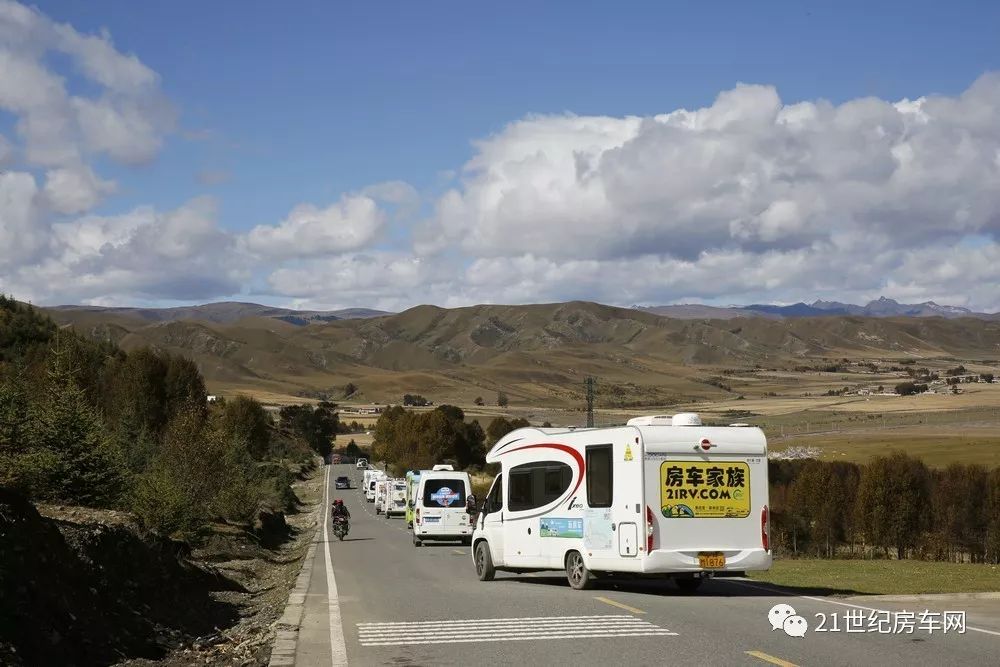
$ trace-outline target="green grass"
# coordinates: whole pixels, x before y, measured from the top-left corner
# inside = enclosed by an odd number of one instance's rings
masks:
[[[789,559],[776,561],[768,572],[750,573],[751,579],[783,586],[812,589],[827,589],[835,592],[869,594],[897,594],[985,592],[1000,591],[1000,565],[963,564],[909,560],[857,560]]]

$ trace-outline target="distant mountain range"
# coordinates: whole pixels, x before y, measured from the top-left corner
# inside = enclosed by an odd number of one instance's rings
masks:
[[[329,311],[296,310],[250,303],[236,302],[219,302],[201,305],[167,308],[111,307],[68,305],[50,307],[46,310],[70,313],[90,313],[95,315],[118,316],[142,320],[149,323],[193,320],[223,324],[227,324],[253,317],[276,319],[297,325],[352,319],[362,319],[392,314],[385,311],[362,308],[352,308]]]
[[[863,306],[833,301],[816,300],[811,305],[801,302],[790,305],[753,304],[745,306],[718,307],[696,304],[687,304],[646,307],[637,305],[633,308],[667,317],[682,319],[729,319],[751,317],[761,317],[777,319],[836,316],[889,317],[941,317],[949,319],[970,318],[989,320],[1000,320],[1000,313],[993,314],[973,311],[963,307],[940,305],[932,301],[913,304],[903,304],[884,296]]]
[[[45,309],[58,324],[71,326],[83,335],[114,342],[127,351],[146,346],[188,356],[197,362],[213,393],[258,392],[282,395],[343,397],[345,384],[352,383],[364,401],[399,401],[405,393],[420,393],[438,402],[472,402],[477,396],[489,400],[501,390],[523,405],[578,405],[586,375],[599,376],[606,400],[623,405],[658,404],[732,395],[718,375],[721,370],[759,365],[768,369],[827,363],[831,359],[996,359],[1000,352],[1000,322],[977,319],[855,317],[792,317],[732,308],[741,318],[705,316],[705,310],[684,310],[699,316],[681,318],[584,302],[508,306],[484,305],[448,309],[422,305],[394,315],[345,319],[372,311],[305,313],[249,304],[213,304],[185,309],[119,309],[79,308]]]

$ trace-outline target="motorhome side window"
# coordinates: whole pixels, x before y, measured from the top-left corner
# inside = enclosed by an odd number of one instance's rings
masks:
[[[524,464],[511,469],[508,478],[508,507],[510,511],[523,511],[545,506],[559,499],[569,487],[572,480],[572,469],[566,464],[555,461],[544,461]]]
[[[612,483],[613,479],[612,458],[612,445],[600,445],[586,447],[586,461],[587,491],[588,505],[593,508],[612,507]]]

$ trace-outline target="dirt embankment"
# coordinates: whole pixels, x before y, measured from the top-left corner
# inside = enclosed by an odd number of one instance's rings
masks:
[[[296,487],[303,511],[287,518],[276,513],[262,516],[253,532],[234,526],[216,525],[206,540],[196,548],[142,531],[128,514],[69,507],[34,506],[15,494],[0,490],[0,665],[50,665],[266,665],[274,620],[278,618],[316,523],[312,506],[320,499],[321,476],[304,470]]]

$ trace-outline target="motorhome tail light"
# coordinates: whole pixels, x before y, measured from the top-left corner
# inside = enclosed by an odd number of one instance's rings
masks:
[[[647,504],[646,509],[646,540],[647,554],[652,552],[653,548],[655,519],[654,515],[650,507]]]
[[[765,551],[769,551],[769,523],[768,506],[764,504],[761,514],[761,536],[762,546]]]
[[[421,513],[419,507],[415,512],[415,520],[417,525],[421,525]]]

